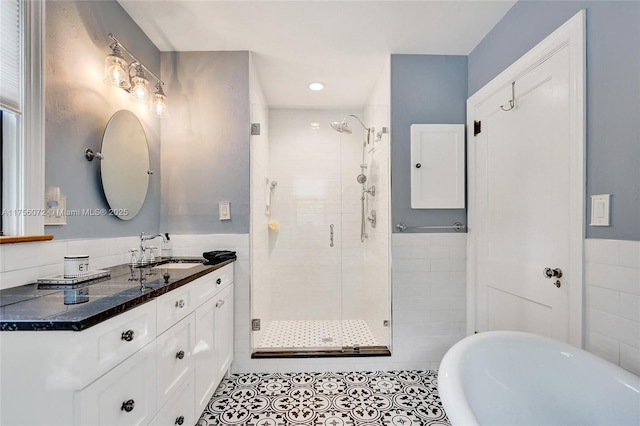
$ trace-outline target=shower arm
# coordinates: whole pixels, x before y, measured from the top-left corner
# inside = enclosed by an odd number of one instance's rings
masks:
[[[358,116],[351,114],[349,114],[344,117],[342,121],[344,123],[348,117],[352,117],[356,118],[363,128],[369,132],[371,131],[371,128],[367,127],[360,119]]]

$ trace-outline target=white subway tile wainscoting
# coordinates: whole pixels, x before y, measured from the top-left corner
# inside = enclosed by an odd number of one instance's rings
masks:
[[[640,376],[640,242],[634,241],[587,239],[585,245],[585,349]]]

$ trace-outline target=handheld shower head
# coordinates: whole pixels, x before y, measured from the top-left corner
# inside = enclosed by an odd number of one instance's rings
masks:
[[[361,173],[357,177],[357,182],[361,184],[364,184],[367,180],[367,176]]]

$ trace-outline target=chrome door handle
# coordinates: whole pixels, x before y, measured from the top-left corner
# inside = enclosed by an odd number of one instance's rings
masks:
[[[561,278],[563,275],[562,270],[559,268],[552,269],[547,267],[543,271],[543,275],[544,277],[549,279],[554,278]]]
[[[330,224],[330,247],[334,247],[334,224]]]

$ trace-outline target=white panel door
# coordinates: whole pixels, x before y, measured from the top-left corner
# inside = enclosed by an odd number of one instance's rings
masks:
[[[481,132],[469,143],[474,145],[470,152],[470,236],[470,275],[476,290],[476,307],[475,330],[521,330],[580,345],[571,334],[572,287],[581,286],[581,268],[574,260],[576,251],[581,252],[580,228],[583,223],[583,209],[575,209],[576,192],[583,193],[584,184],[574,169],[584,167],[574,158],[582,152],[572,147],[574,114],[572,101],[571,50],[567,44],[540,63],[515,79],[515,108],[507,111],[512,94],[512,84],[506,84],[475,104],[471,113],[481,124]],[[544,275],[545,268],[562,270],[563,276],[549,278]]]

